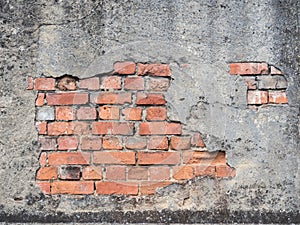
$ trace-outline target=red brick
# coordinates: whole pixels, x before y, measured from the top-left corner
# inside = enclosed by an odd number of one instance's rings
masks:
[[[273,66],[271,66],[271,67],[270,71],[271,69],[270,74],[273,75],[283,75],[282,71],[281,71],[277,68]]]
[[[133,130],[134,128],[133,123],[121,122],[93,122],[92,127],[92,133],[95,134],[100,134],[123,135],[133,135]]]
[[[35,90],[55,90],[55,83],[56,83],[55,79],[51,78],[36,78],[35,81]]]
[[[142,135],[154,135],[161,134],[166,135],[177,134],[181,134],[182,132],[182,128],[180,123],[159,122],[158,122],[141,122],[139,126],[139,134]]]
[[[283,91],[270,91],[269,94],[269,103],[279,104],[283,104],[288,103],[288,98],[285,92]]]
[[[157,136],[152,136],[154,137],[150,137],[148,145],[148,149],[153,150],[168,150],[169,146],[168,143],[168,139],[167,137]]]
[[[225,152],[219,151],[212,152],[200,151],[191,151],[189,152],[184,152],[183,155],[183,159],[184,163],[189,164],[198,164],[215,166],[218,165],[226,165],[226,157]]]
[[[57,86],[59,90],[64,91],[73,91],[77,89],[76,80],[74,77],[67,75],[66,75],[62,77],[59,81]]]
[[[71,108],[73,107],[65,106],[57,106],[55,111],[56,113],[56,120],[75,120],[75,109]]]
[[[119,120],[120,118],[120,108],[117,106],[100,106],[99,111],[99,115],[100,119],[107,120]]]
[[[40,167],[41,166],[45,166],[47,163],[47,153],[46,152],[42,152],[39,158]]]
[[[151,181],[154,180],[161,180],[159,181],[165,180],[169,180],[170,178],[170,168],[165,166],[156,166],[158,167],[153,167],[149,168],[149,176]]]
[[[166,120],[167,118],[167,111],[165,107],[149,107],[148,109],[147,107],[146,114],[146,119],[150,121],[157,120]]]
[[[162,188],[170,185],[172,183],[170,182],[165,181],[163,182],[157,182],[149,181],[145,181],[140,184],[140,193],[143,195],[153,195],[158,188]]]
[[[128,138],[127,139],[125,145],[127,149],[132,149],[141,150],[146,148],[147,144],[146,139],[145,139],[141,137],[130,137]]]
[[[67,122],[55,122],[51,123],[48,123],[48,134],[51,135],[58,135],[69,134],[73,134],[73,127],[71,123]]]
[[[163,94],[157,93],[146,93],[138,92],[136,96],[136,104],[139,105],[165,105],[166,103],[166,101]]]
[[[105,194],[110,195],[114,194],[121,195],[137,195],[138,193],[138,185],[137,183],[129,182],[96,182],[96,193],[99,194]]]
[[[245,77],[244,80],[245,80],[247,84],[248,90],[253,90],[257,89],[257,84],[258,84],[255,77]]]
[[[177,167],[173,167],[173,178],[177,180],[181,180],[192,179],[194,176],[194,170],[192,166],[175,166]]]
[[[122,166],[109,166],[107,167],[106,168],[106,180],[112,181],[113,180],[125,180],[126,178],[126,167]]]
[[[131,167],[129,168],[128,169],[128,179],[131,180],[148,180],[148,168],[142,167]]]
[[[57,179],[57,167],[53,167],[51,166],[49,167],[42,167],[38,170],[37,175],[38,176],[36,176],[38,180],[46,180]]]
[[[205,147],[205,144],[202,137],[200,133],[196,133],[192,135],[191,144],[192,146],[197,147]]]
[[[47,134],[47,122],[36,122],[35,125],[39,134]]]
[[[81,80],[80,80],[79,84],[79,88],[83,89],[94,90],[99,90],[100,88],[100,84],[99,77],[91,77],[93,78],[89,78]]]
[[[37,99],[36,100],[36,104],[35,102],[36,106],[43,106],[44,105],[45,93],[38,93]]]
[[[102,144],[102,138],[98,136],[92,136],[90,137],[82,137],[81,142],[81,149],[84,150],[101,150]]]
[[[114,72],[115,74],[128,75],[135,74],[136,68],[136,64],[133,62],[118,62],[114,64]]]
[[[122,150],[123,146],[122,145],[122,139],[119,139],[121,138],[110,136],[112,137],[103,137],[103,149],[114,150]]]
[[[55,138],[45,137],[39,137],[40,150],[56,150],[57,148],[56,143],[57,145],[56,140]]]
[[[122,78],[118,76],[109,76],[107,77],[103,77],[101,80],[101,89],[107,89],[120,90],[122,87]]]
[[[97,113],[95,108],[89,107],[80,107],[77,111],[77,119],[80,120],[95,120],[97,116]]]
[[[121,164],[119,165],[126,164],[135,164],[135,153],[133,152],[94,152],[94,163],[97,164]]]
[[[170,86],[170,82],[168,78],[150,78],[148,81],[148,90],[153,91],[164,91],[168,90],[169,86]]]
[[[120,104],[131,103],[132,101],[131,93],[127,92],[121,92],[117,93],[111,92],[104,92],[97,94],[94,98],[94,102],[97,104]]]
[[[51,184],[51,194],[93,194],[94,192],[94,182],[92,181],[56,181]]]
[[[55,153],[50,153],[48,156],[48,161],[49,165],[77,165],[75,164],[82,165],[89,164],[90,159],[90,155],[89,153],[77,152],[53,152]]]
[[[215,176],[216,172],[216,168],[215,166],[203,165],[196,165],[198,166],[194,166],[195,172],[195,176]]]
[[[138,152],[138,163],[139,165],[143,165],[162,164],[160,165],[168,164],[172,165],[180,163],[180,153],[178,152]]]
[[[44,194],[50,194],[50,190],[51,190],[50,186],[50,182],[36,182],[37,186],[39,186],[39,187]]]
[[[268,91],[248,91],[248,95],[247,99],[248,104],[264,104],[268,103]]]
[[[264,63],[231,63],[230,65],[229,63],[230,69],[230,74],[233,75],[249,75],[268,74],[268,64]]]
[[[49,106],[54,105],[69,105],[80,104],[84,104],[88,103],[88,93],[83,93],[80,92],[76,93],[49,93],[46,95],[46,99]]]
[[[33,90],[34,88],[34,81],[33,77],[29,77],[31,76],[27,77],[28,87],[27,85],[27,90]]]
[[[59,178],[63,180],[79,180],[80,178],[81,167],[77,166],[64,166],[59,169]]]
[[[170,66],[166,64],[143,64],[139,63],[138,66],[138,75],[143,75],[160,76],[171,76],[171,73]]]
[[[142,108],[126,108],[122,110],[122,114],[125,116],[125,120],[130,120],[137,121],[142,120]]]
[[[126,79],[125,77],[124,84],[124,88],[127,90],[144,90],[144,78],[138,77],[127,77]]]
[[[81,135],[86,134],[90,134],[90,123],[86,122],[78,122],[74,121],[76,122],[71,122],[71,126],[73,130],[73,134]]]
[[[182,137],[172,136],[171,139],[170,144],[170,148],[174,150],[186,150],[191,148],[191,138],[189,137]]]
[[[82,176],[84,180],[101,180],[102,178],[102,167],[96,166],[86,166],[88,167],[84,167],[82,171]]]
[[[59,137],[57,141],[58,143],[58,150],[76,150],[78,147],[78,138],[74,136],[61,136],[63,137]]]
[[[216,169],[216,176],[221,178],[226,177],[235,177],[236,175],[236,170],[233,168],[227,165],[225,166],[217,166]]]

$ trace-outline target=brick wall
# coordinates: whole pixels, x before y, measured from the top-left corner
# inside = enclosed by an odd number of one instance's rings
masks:
[[[154,194],[157,188],[164,187],[174,183],[180,183],[198,176],[209,176],[217,178],[231,177],[235,176],[235,169],[227,165],[225,151],[208,152],[203,141],[200,133],[182,134],[182,126],[180,122],[169,121],[167,114],[167,102],[164,95],[170,85],[172,73],[168,64],[146,64],[130,62],[116,62],[114,66],[114,71],[108,76],[97,76],[85,79],[79,79],[73,76],[29,78],[29,85],[28,89],[37,91],[36,107],[36,126],[38,131],[41,154],[40,155],[40,167],[36,174],[37,183],[45,194],[112,194],[143,195]]]

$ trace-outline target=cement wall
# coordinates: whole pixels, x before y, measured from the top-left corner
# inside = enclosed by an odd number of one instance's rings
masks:
[[[300,101],[299,80],[299,2],[295,0],[232,1],[214,0],[197,1],[187,0],[165,1],[78,1],[43,1],[22,0],[14,1],[0,0],[0,26],[2,30],[0,44],[0,154],[1,158],[0,177],[0,220],[4,222],[126,222],[181,223],[206,222],[299,223],[299,195],[300,191],[299,172],[299,105]],[[113,62],[126,60],[141,62],[153,62],[170,63],[175,77],[166,97],[170,103],[170,118],[181,121],[188,130],[201,131],[209,151],[226,150],[228,163],[237,170],[236,178],[221,180],[206,178],[197,178],[181,185],[177,184],[160,190],[156,195],[136,197],[116,196],[74,196],[44,195],[36,185],[35,176],[39,165],[38,160],[40,152],[37,140],[38,135],[34,125],[36,93],[27,90],[27,76],[38,77],[42,75],[57,77],[69,74],[83,78],[112,71]],[[266,62],[279,68],[284,72],[288,82],[287,94],[289,99],[289,105],[260,107],[258,111],[248,109],[246,102],[246,84],[240,76],[230,76],[228,63],[246,61]],[[182,64],[188,65],[182,70]]]

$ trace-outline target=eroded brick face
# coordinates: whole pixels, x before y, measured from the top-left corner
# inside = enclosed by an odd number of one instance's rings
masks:
[[[100,194],[108,195],[112,194],[125,195],[145,195],[154,194],[157,188],[161,188],[174,183],[179,183],[198,176],[209,176],[218,178],[231,177],[235,176],[235,169],[227,165],[225,152],[208,152],[199,132],[183,133],[183,125],[179,122],[168,121],[167,108],[168,103],[165,97],[165,93],[170,86],[172,74],[169,64],[147,64],[131,62],[117,62],[111,75],[96,76],[82,80],[72,77],[29,79],[30,85],[29,90],[37,90],[36,111],[36,125],[39,135],[40,151],[40,167],[36,174],[37,183],[45,194],[78,194],[83,195]],[[272,92],[273,102],[278,102],[285,96],[281,93]],[[254,71],[265,71],[263,67],[257,67]],[[242,67],[245,72],[249,70],[248,66]]]

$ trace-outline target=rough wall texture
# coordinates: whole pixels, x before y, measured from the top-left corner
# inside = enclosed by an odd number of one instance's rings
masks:
[[[2,221],[74,222],[79,221],[120,222],[213,222],[299,222],[299,195],[300,191],[299,172],[299,52],[299,3],[295,0],[232,1],[214,0],[197,1],[187,0],[165,1],[60,1],[0,0],[0,25],[2,30],[0,44],[0,115],[1,193],[0,198],[1,208],[0,217]],[[59,77],[68,73],[81,79],[96,75],[108,75],[113,69],[113,64],[118,61],[157,62],[171,64],[173,80],[165,95],[168,106],[170,120],[181,121],[189,131],[200,131],[209,151],[226,151],[228,164],[236,169],[236,177],[232,179],[196,178],[183,184],[174,184],[159,190],[155,195],[134,197],[110,195],[92,196],[44,195],[36,185],[35,177],[39,164],[40,148],[38,142],[38,133],[35,128],[35,109],[36,93],[27,90],[27,76],[38,77],[44,76]],[[247,103],[247,84],[242,76],[230,76],[228,62],[266,62],[279,68],[284,74],[288,84],[286,91],[289,104],[270,105],[252,110]]]

